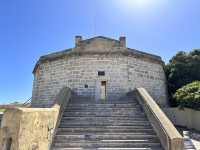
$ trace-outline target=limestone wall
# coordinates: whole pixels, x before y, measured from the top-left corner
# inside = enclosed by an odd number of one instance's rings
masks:
[[[167,115],[175,125],[186,127],[190,129],[194,129],[200,131],[200,111],[195,110],[187,108],[182,109],[176,108],[168,108],[163,110],[165,111]]]
[[[162,105],[166,104],[166,94],[165,77],[162,65],[161,64],[143,60],[132,56],[126,56],[118,54],[109,54],[105,55],[101,54],[97,54],[93,55],[89,54],[79,56],[77,55],[72,56],[68,56],[58,59],[41,63],[37,69],[35,73],[33,88],[33,97],[32,106],[46,106],[52,104],[56,94],[58,93],[61,88],[65,86],[69,87],[79,95],[86,96],[91,98],[95,98],[97,88],[100,81],[107,81],[107,93],[108,99],[116,99],[137,87],[142,87],[146,88],[157,102]],[[98,76],[98,71],[105,71],[105,76]],[[85,88],[85,85],[88,85],[88,88]]]
[[[133,89],[142,87],[146,89],[157,103],[162,106],[167,104],[167,97],[166,82],[165,73],[162,65],[160,64],[153,63],[146,61],[141,60],[143,59],[131,58],[133,57],[129,57],[127,58],[128,62],[127,65],[128,77],[128,81],[129,87],[132,91]]]
[[[5,145],[6,141],[8,138],[12,139],[11,148],[11,150],[45,150],[49,149],[57,119],[59,111],[59,109],[57,108],[39,108],[41,109],[33,108],[15,108],[7,110],[4,114],[4,115],[1,126],[0,139],[0,149],[3,150],[5,149]]]

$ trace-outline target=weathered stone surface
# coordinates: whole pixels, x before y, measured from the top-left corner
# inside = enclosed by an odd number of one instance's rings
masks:
[[[161,146],[160,141],[145,115],[142,109],[135,98],[133,93],[127,95],[119,100],[96,102],[93,100],[87,100],[81,101],[82,97],[73,97],[67,106],[63,115],[55,137],[53,141],[52,148],[51,150],[62,150],[66,149],[70,150],[74,149],[95,150],[102,149],[106,150],[110,149],[115,150],[123,150],[127,149],[132,150],[146,149],[157,150],[164,150]]]
[[[47,150],[52,137],[52,134],[56,124],[58,113],[58,108],[39,108],[41,109],[33,108],[14,108],[6,111],[3,118],[2,123],[0,135],[0,149],[3,149],[6,139],[10,138],[12,139],[11,150],[34,150],[32,149],[41,150]]]
[[[80,96],[85,96],[94,99],[96,92],[97,86],[100,81],[107,81],[107,99],[117,99],[126,93],[138,87],[142,87],[146,88],[158,103],[163,106],[167,104],[166,84],[165,75],[160,57],[129,49],[120,47],[119,41],[100,37],[81,41],[78,47],[70,50],[52,54],[42,57],[36,66],[34,72],[34,76],[32,106],[47,106],[52,104],[55,96],[61,88],[66,86],[69,87]],[[105,76],[98,76],[98,71],[105,71]],[[84,87],[88,84],[88,88]]]
[[[180,126],[186,127],[190,129],[195,129],[199,131],[200,131],[200,111],[191,109],[189,108],[179,109],[181,108],[168,108],[164,109],[164,110],[168,116],[175,125]]]
[[[7,107],[7,109],[5,113],[4,114],[0,130],[0,150],[8,150],[6,149],[13,150],[48,150],[52,142],[52,140],[55,134],[57,127],[60,123],[60,120],[63,113],[67,104],[71,98],[71,90],[67,87],[63,87],[59,92],[54,100],[54,104],[49,108],[27,108],[11,107]],[[7,148],[10,147],[11,145],[11,148]]]
[[[135,92],[138,100],[145,112],[147,116],[158,136],[161,142],[164,149],[167,150],[183,150],[184,146],[184,142],[183,138],[177,130],[172,123],[164,113],[159,107],[149,94],[144,88],[137,88]]]

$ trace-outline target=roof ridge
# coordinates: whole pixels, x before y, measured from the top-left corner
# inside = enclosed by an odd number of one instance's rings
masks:
[[[120,41],[113,38],[111,38],[104,36],[97,36],[90,38],[81,40],[84,42],[84,41],[88,41],[99,38],[110,40],[119,42]]]

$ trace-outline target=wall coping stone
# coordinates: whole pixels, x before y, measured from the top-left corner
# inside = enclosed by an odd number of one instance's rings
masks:
[[[165,150],[183,150],[184,142],[183,143],[183,138],[177,130],[172,123],[168,118],[157,104],[144,88],[137,88],[136,91],[136,96],[139,102],[142,106],[148,118],[152,125],[158,136],[161,141],[161,143]]]

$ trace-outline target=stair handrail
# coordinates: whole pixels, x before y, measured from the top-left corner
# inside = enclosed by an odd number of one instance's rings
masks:
[[[136,97],[140,104],[144,110],[146,114],[146,115],[154,129],[160,140],[162,145],[165,150],[183,150],[184,146],[184,142],[183,138],[177,130],[172,123],[158,105],[153,99],[147,91],[143,88],[136,88],[135,93],[136,93]]]
[[[30,104],[31,104],[32,97],[31,97],[23,103],[15,104],[6,104],[0,105],[0,109],[9,109],[19,107],[26,107]]]
[[[30,98],[23,103],[23,106],[27,106],[27,105],[31,104],[32,98],[31,96]]]

